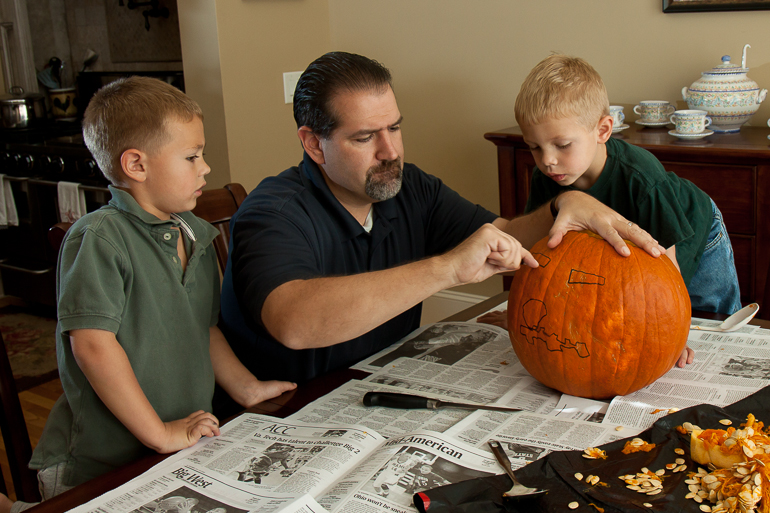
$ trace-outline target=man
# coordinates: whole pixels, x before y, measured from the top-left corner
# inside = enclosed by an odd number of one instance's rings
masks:
[[[656,257],[665,251],[645,232],[583,193],[563,193],[554,203],[527,216],[508,221],[460,197],[438,179],[405,162],[400,128],[402,119],[392,88],[390,72],[382,65],[363,56],[334,51],[317,59],[302,73],[294,94],[294,114],[304,152],[302,163],[265,180],[248,197],[231,221],[231,248],[222,288],[223,330],[237,355],[259,378],[304,381],[331,370],[347,367],[403,337],[419,325],[422,300],[443,289],[481,281],[499,272],[518,269],[522,263],[536,268],[537,262],[526,249],[551,231],[551,246],[557,245],[568,230],[589,228],[606,238],[621,254],[630,254],[621,237],[628,238]]]

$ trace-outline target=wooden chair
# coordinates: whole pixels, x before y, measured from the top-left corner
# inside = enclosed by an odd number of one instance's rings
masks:
[[[10,468],[13,485],[17,500],[22,500],[26,502],[40,502],[40,497],[38,487],[37,472],[27,467],[31,457],[32,451],[31,445],[10,363],[1,333],[0,334],[0,401],[2,405],[2,418],[0,418],[0,427]],[[0,492],[7,494],[5,483],[0,472]]]
[[[58,255],[61,245],[66,234],[68,230],[72,225],[74,223],[64,222],[60,222],[49,228],[48,233],[48,240],[51,246],[54,250],[57,256]]]
[[[231,218],[245,199],[247,195],[246,191],[240,183],[231,183],[220,189],[205,190],[197,200],[197,204],[192,212],[197,216],[212,224],[220,231],[220,235],[213,241],[220,269],[223,274],[227,262],[230,233],[229,224]]]

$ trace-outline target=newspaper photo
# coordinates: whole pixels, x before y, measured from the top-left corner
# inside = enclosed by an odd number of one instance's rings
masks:
[[[357,364],[351,368],[373,373],[389,365],[400,357],[439,364],[447,367],[481,369],[500,372],[505,372],[505,368],[513,366],[518,363],[518,359],[513,351],[508,332],[502,328],[485,324],[462,322],[440,322],[421,327],[394,344]]]

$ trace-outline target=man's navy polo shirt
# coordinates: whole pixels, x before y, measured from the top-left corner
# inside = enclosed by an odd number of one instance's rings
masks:
[[[317,165],[305,154],[302,163],[264,181],[248,196],[231,221],[230,253],[222,287],[221,304],[222,328],[236,355],[260,380],[278,379],[302,382],[334,369],[345,368],[397,341],[419,326],[422,305],[416,306],[361,336],[346,342],[323,348],[296,350],[289,349],[271,337],[262,324],[261,311],[267,296],[280,285],[293,280],[348,275],[385,269],[445,252],[453,248],[484,224],[495,221],[496,215],[464,199],[438,179],[425,173],[412,164],[404,164],[402,190],[394,198],[374,204],[374,222],[371,232],[367,232],[331,193]]]

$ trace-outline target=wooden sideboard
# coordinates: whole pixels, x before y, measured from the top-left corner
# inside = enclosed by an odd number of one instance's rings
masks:
[[[696,141],[681,141],[667,133],[672,127],[654,128],[644,127],[629,121],[629,128],[612,136],[646,149],[655,155],[663,164],[665,169],[691,181],[712,197],[722,212],[733,245],[743,302],[760,302],[767,282],[770,263],[770,139],[770,128],[758,127],[743,127],[738,134],[715,134]],[[484,137],[495,144],[497,149],[501,216],[509,218],[521,214],[526,204],[531,175],[535,162],[517,126],[497,131],[486,133]],[[505,286],[509,287],[510,279],[505,279]]]

